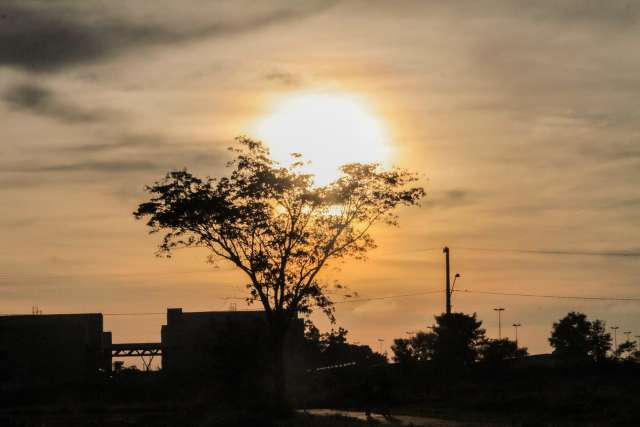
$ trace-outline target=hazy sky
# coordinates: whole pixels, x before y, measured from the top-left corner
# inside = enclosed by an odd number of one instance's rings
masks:
[[[35,303],[45,312],[164,312],[168,306],[194,310],[225,309],[231,301],[220,298],[242,296],[245,279],[229,267],[210,268],[203,252],[184,250],[170,260],[153,257],[157,240],[130,214],[144,198],[143,188],[173,168],[187,167],[200,174],[222,174],[233,136],[252,132],[252,124],[269,113],[276,100],[306,90],[353,94],[363,99],[389,131],[394,163],[423,173],[428,196],[422,207],[401,212],[401,228],[377,230],[379,246],[367,263],[350,262],[327,272],[324,280],[342,282],[365,298],[430,291],[443,287],[442,245],[452,247],[453,271],[464,275],[455,287],[468,290],[590,296],[639,297],[640,237],[640,2],[568,1],[458,1],[454,2],[328,1],[286,2],[246,1],[0,1],[0,313],[29,312]],[[521,322],[520,341],[534,352],[548,352],[546,339],[552,322],[570,310],[580,310],[640,336],[640,302],[575,301],[456,293],[453,309],[478,313],[491,336],[497,335],[494,307],[505,306],[503,334],[512,334],[511,323]],[[378,348],[378,337],[390,341],[432,323],[433,315],[442,311],[443,294],[338,304],[338,323],[351,331],[352,339]],[[116,342],[158,340],[163,316],[105,317]],[[477,251],[463,248],[518,249],[524,252]],[[303,140],[297,151],[306,152]]]

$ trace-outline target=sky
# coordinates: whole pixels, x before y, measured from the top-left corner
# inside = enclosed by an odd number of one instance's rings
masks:
[[[169,260],[154,255],[158,240],[131,214],[145,198],[144,188],[172,169],[187,168],[198,175],[223,175],[234,136],[253,133],[258,123],[277,109],[278,102],[308,92],[357,98],[387,133],[389,153],[384,162],[420,172],[427,195],[421,207],[401,210],[400,228],[377,228],[374,234],[379,245],[366,262],[351,261],[331,266],[322,277],[328,283],[340,283],[359,294],[360,301],[336,304],[337,324],[350,330],[350,339],[383,350],[395,339],[429,326],[444,304],[443,281],[443,245],[451,247],[452,273],[461,273],[453,300],[454,310],[478,314],[491,338],[498,335],[495,307],[504,307],[502,335],[513,337],[512,323],[521,323],[519,339],[533,353],[549,352],[547,340],[552,323],[573,309],[640,336],[640,302],[552,299],[475,293],[471,291],[595,297],[640,297],[640,72],[640,3],[589,1],[357,1],[72,1],[0,0],[0,313],[29,313],[35,304],[45,313],[164,313],[169,306],[191,311],[228,309],[232,302],[242,309],[245,279],[229,265],[210,266],[200,250],[182,250]],[[105,317],[105,328],[113,332],[114,342],[158,341],[164,314]],[[331,326],[318,314],[312,318],[324,331]],[[292,151],[306,152],[303,140]]]

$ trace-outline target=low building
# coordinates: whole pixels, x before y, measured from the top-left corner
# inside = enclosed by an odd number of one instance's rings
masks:
[[[110,356],[105,351],[106,341],[110,341],[110,334],[103,331],[103,314],[89,314],[29,315],[0,316],[0,379],[6,383],[35,386],[85,381],[94,378],[101,372],[110,368]]]
[[[225,364],[235,363],[248,358],[258,358],[267,364],[266,346],[268,335],[265,311],[222,311],[200,312],[183,312],[181,308],[169,308],[167,312],[167,324],[162,326],[161,331],[163,353],[162,360],[162,370],[171,375],[197,375],[224,367]],[[290,349],[303,341],[304,325],[302,319],[295,319],[289,331],[287,345]]]

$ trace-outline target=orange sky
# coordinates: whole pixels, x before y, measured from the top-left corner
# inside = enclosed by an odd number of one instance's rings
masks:
[[[36,304],[45,312],[164,312],[168,306],[194,310],[225,309],[230,303],[224,297],[243,295],[244,278],[224,265],[211,270],[200,251],[181,251],[171,260],[154,258],[156,239],[130,214],[144,198],[142,188],[173,168],[187,167],[199,174],[221,174],[233,136],[251,132],[251,125],[272,111],[274,100],[307,90],[361,96],[388,131],[394,163],[424,174],[428,195],[422,207],[401,212],[401,228],[377,230],[379,247],[366,263],[350,262],[326,272],[325,281],[338,280],[367,298],[435,290],[443,287],[442,245],[452,247],[453,271],[462,273],[459,289],[566,295],[640,297],[637,281],[640,252],[640,163],[638,114],[640,54],[637,48],[639,8],[636,4],[577,1],[551,2],[403,2],[363,1],[341,2],[192,2],[113,2],[4,2],[0,40],[0,197],[3,203],[0,215],[0,313],[26,313]],[[534,352],[545,352],[551,323],[570,310],[580,310],[640,335],[640,304],[633,302],[579,301],[457,294],[453,309],[478,313],[491,337],[498,333],[494,306],[505,306],[504,325],[521,322],[520,341]],[[351,339],[378,347],[378,337],[386,343],[430,324],[443,307],[442,294],[338,304],[338,324],[350,330]],[[117,342],[158,340],[163,316],[111,317],[105,319]],[[479,251],[462,248],[545,250],[556,254]],[[303,140],[296,151],[306,152]]]

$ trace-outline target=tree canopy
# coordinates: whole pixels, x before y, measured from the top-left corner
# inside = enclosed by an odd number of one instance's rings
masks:
[[[520,358],[527,356],[528,352],[527,348],[518,346],[517,342],[506,338],[499,339],[488,339],[484,342],[482,344],[479,349],[479,360],[489,365],[494,364],[498,364],[504,360]]]
[[[604,361],[607,357],[607,353],[611,348],[611,336],[606,331],[604,322],[600,320],[589,321],[585,314],[577,312],[570,312],[563,318],[553,324],[552,332],[549,340],[550,344],[554,349],[553,354],[567,360],[576,361],[588,361],[599,362]]]
[[[270,320],[285,320],[299,313],[309,313],[314,305],[333,318],[332,303],[318,279],[319,272],[333,261],[348,258],[364,258],[367,251],[376,246],[370,229],[375,223],[398,224],[394,209],[404,205],[416,205],[425,194],[423,188],[411,186],[419,177],[403,169],[380,170],[379,164],[348,164],[341,167],[342,175],[327,186],[315,186],[311,175],[298,171],[303,164],[300,154],[292,154],[295,160],[291,166],[283,167],[270,158],[268,149],[263,143],[239,136],[232,150],[236,158],[229,163],[230,174],[217,178],[198,178],[186,170],[171,171],[162,180],[145,188],[151,196],[149,201],[142,203],[134,213],[137,219],[146,218],[151,233],[165,232],[158,253],[169,256],[174,249],[181,247],[204,247],[210,252],[210,261],[227,260],[248,277],[249,302],[260,301]]]
[[[452,313],[435,316],[436,323],[432,328],[432,332],[419,332],[415,335],[407,339],[396,339],[392,347],[394,354],[394,360],[401,363],[422,362],[430,360],[441,366],[468,366],[477,360],[481,344],[485,341],[485,330],[481,328],[482,321],[477,320],[476,314],[470,315],[462,313]]]
[[[354,363],[360,366],[367,366],[387,363],[385,355],[375,352],[367,345],[349,343],[347,337],[348,331],[340,326],[337,330],[331,329],[329,332],[321,334],[317,328],[309,321],[307,321],[305,332],[305,341],[307,348],[308,358],[313,367],[322,367],[350,363]]]

